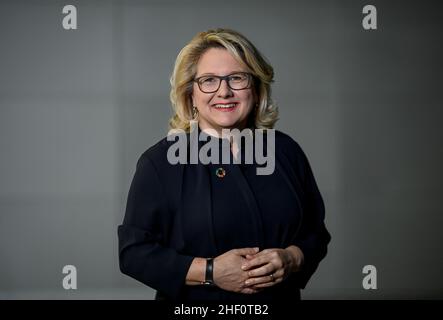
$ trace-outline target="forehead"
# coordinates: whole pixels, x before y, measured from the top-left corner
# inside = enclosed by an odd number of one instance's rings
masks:
[[[220,48],[210,48],[201,56],[197,65],[197,76],[202,74],[209,73],[217,75],[225,75],[233,72],[240,71],[247,71],[244,65],[235,59],[234,57],[228,50]]]

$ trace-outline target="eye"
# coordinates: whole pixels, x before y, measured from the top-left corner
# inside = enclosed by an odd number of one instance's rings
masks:
[[[230,81],[238,82],[242,81],[246,79],[246,76],[242,74],[234,74],[229,77],[230,79]]]
[[[200,81],[203,84],[210,84],[216,82],[217,79],[214,77],[203,77],[205,78],[201,78]]]

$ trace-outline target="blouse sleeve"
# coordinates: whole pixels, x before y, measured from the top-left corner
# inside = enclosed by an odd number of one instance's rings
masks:
[[[303,213],[302,224],[294,240],[294,244],[300,248],[304,255],[304,265],[297,275],[297,280],[300,288],[305,288],[309,280],[316,270],[320,262],[327,255],[327,247],[331,237],[325,226],[324,220],[325,218],[325,208],[324,203],[316,182],[308,160],[301,147],[297,145],[299,153],[299,158],[301,157],[301,163],[302,179],[301,184],[304,194]]]
[[[176,250],[165,245],[170,216],[164,191],[159,176],[153,163],[145,152],[140,158],[137,163],[136,171],[129,190],[126,209],[123,224],[118,227],[119,249],[119,263],[121,272],[155,289],[172,298],[176,298],[185,284],[186,275],[194,257],[179,254]]]

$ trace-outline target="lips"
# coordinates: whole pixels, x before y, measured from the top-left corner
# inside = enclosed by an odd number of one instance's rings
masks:
[[[238,104],[237,102],[234,102],[230,103],[217,103],[212,105],[213,108],[219,111],[226,112],[235,110],[237,108]]]

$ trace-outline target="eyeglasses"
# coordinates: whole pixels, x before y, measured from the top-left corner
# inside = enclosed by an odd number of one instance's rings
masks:
[[[198,85],[200,90],[205,93],[213,93],[219,90],[222,80],[226,80],[229,88],[233,90],[243,90],[249,88],[252,82],[252,75],[248,73],[244,72],[236,72],[238,73],[233,73],[225,76],[207,75],[196,78],[194,80]]]

